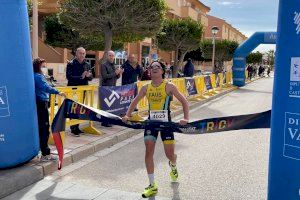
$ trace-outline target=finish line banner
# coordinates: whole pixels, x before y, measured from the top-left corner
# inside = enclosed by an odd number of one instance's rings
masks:
[[[126,127],[136,129],[141,129],[150,128],[154,130],[167,130],[184,134],[200,134],[226,131],[243,129],[247,129],[270,128],[270,122],[271,112],[270,110],[265,112],[253,114],[233,116],[214,118],[199,120],[189,123],[183,126],[175,122],[166,122],[150,121],[150,120],[135,122],[137,121],[129,121],[126,123],[122,122],[122,118],[116,115],[81,104],[69,99],[65,99],[63,103],[55,116],[51,127],[54,141],[57,149],[59,158],[58,169],[60,169],[62,165],[63,155],[63,146],[61,137],[59,132],[65,131],[65,124],[67,118],[72,119],[77,119],[95,121],[102,122],[104,121],[112,124]]]

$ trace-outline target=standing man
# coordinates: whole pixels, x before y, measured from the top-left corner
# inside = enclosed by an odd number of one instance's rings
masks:
[[[120,78],[121,75],[124,71],[124,69],[118,68],[116,68],[114,64],[115,58],[115,53],[112,51],[108,51],[108,59],[102,64],[101,65],[101,74],[102,86],[116,86],[117,79]],[[106,122],[102,122],[101,126],[110,127],[112,126],[110,124]]]
[[[191,59],[189,58],[187,61],[187,62],[184,67],[183,74],[184,72],[184,77],[193,77],[194,75],[194,66]]]
[[[134,55],[129,55],[128,59],[121,67],[123,70],[124,68],[124,73],[122,75],[122,85],[131,84],[137,82],[138,78],[140,81],[142,76],[143,71],[140,65],[138,64]]]
[[[86,54],[86,50],[82,47],[78,47],[80,48],[77,48],[75,54],[75,58],[72,60],[67,64],[66,77],[68,81],[68,86],[75,86],[88,85],[88,81],[91,81],[93,78],[90,65],[86,62],[85,58]],[[75,125],[70,126],[71,132],[74,136],[79,137],[81,133],[83,133],[79,128],[79,124]],[[83,99],[84,97],[86,95],[83,95]]]
[[[163,122],[171,121],[170,110],[170,101],[173,95],[180,101],[183,107],[184,115],[184,119],[180,120],[180,125],[186,125],[189,120],[189,112],[188,103],[186,99],[178,90],[175,85],[171,83],[164,79],[165,71],[165,66],[160,62],[154,62],[150,65],[151,75],[151,83],[144,85],[136,97],[130,105],[126,114],[122,119],[125,123],[130,118],[131,114],[138,103],[142,98],[146,96],[148,100],[149,104],[149,120],[157,120],[157,117],[160,116],[159,121],[165,121]],[[149,179],[150,185],[146,187],[143,193],[142,192],[142,197],[147,198],[156,195],[158,191],[158,187],[154,179],[154,164],[153,157],[154,153],[155,145],[158,135],[158,131],[150,127],[146,127],[144,134],[144,140],[146,148],[145,157],[145,162]],[[164,144],[164,148],[165,154],[169,160],[169,165],[171,169],[170,176],[172,181],[177,181],[178,175],[176,164],[177,155],[174,153],[175,145],[174,137],[174,133],[170,131],[161,131],[161,138]],[[161,115],[162,112],[165,115]],[[156,114],[161,113],[158,115]]]

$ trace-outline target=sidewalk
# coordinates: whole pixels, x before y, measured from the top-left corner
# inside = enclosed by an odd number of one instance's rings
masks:
[[[104,134],[97,136],[88,134],[84,134],[79,137],[75,137],[71,134],[69,129],[65,131],[66,136],[65,141],[65,152],[63,164],[63,167],[79,161],[97,152],[110,147],[125,140],[134,136],[143,131],[141,130],[136,130],[125,128],[126,127],[115,126],[108,128],[100,126],[101,125],[95,121],[94,126]],[[11,169],[3,170],[0,171],[0,198],[7,196],[32,184],[37,182],[53,172],[57,171],[57,162],[40,162],[38,158],[35,158],[28,163],[22,166]],[[231,92],[237,88],[231,87],[229,88],[225,88],[221,91],[220,91],[215,95],[207,99],[197,102],[189,102],[190,109],[195,108],[207,102]],[[181,107],[171,113],[173,117],[183,113]],[[55,150],[55,146],[51,146],[52,149]]]

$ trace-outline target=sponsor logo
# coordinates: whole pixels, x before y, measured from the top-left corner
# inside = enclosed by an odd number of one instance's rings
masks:
[[[300,32],[300,13],[295,12],[294,14],[295,14],[294,20],[294,24],[297,25],[296,28],[296,33],[299,34]]]
[[[300,57],[293,57],[291,60],[291,68],[290,77],[290,81],[300,81]]]
[[[187,81],[186,86],[188,90],[192,87],[191,83],[189,82],[191,81]]]
[[[289,97],[298,98],[300,98],[300,57],[293,57],[291,58],[290,75],[289,93]]]
[[[118,93],[114,91],[112,91],[111,95],[107,98],[104,99],[104,102],[108,105],[106,106],[111,107],[114,102],[116,101],[114,100],[120,99],[120,97]]]
[[[101,119],[101,115],[99,114],[98,114],[95,116],[99,119]]]
[[[299,152],[300,144],[300,114],[298,113],[287,113],[289,112],[285,113],[285,121],[284,136],[285,134],[284,141],[284,150],[283,152],[285,157],[287,157],[293,159],[300,160],[300,150]]]
[[[6,117],[10,116],[9,105],[8,97],[7,93],[7,89],[6,86],[2,86],[4,87],[0,87],[0,117]]]
[[[184,133],[195,132],[196,131],[196,127],[189,127],[187,128],[180,128],[180,130]]]
[[[151,130],[147,130],[146,133],[148,135],[152,134],[151,133]]]

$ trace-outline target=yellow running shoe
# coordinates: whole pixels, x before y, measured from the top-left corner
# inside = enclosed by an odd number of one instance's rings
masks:
[[[147,198],[152,197],[156,195],[158,191],[158,188],[156,182],[154,182],[153,185],[149,185],[149,186],[145,188],[144,192],[142,193],[142,197],[145,198]]]
[[[172,181],[173,182],[177,182],[178,178],[178,174],[177,167],[172,165],[170,161],[169,160],[169,165],[171,168],[170,176]]]

